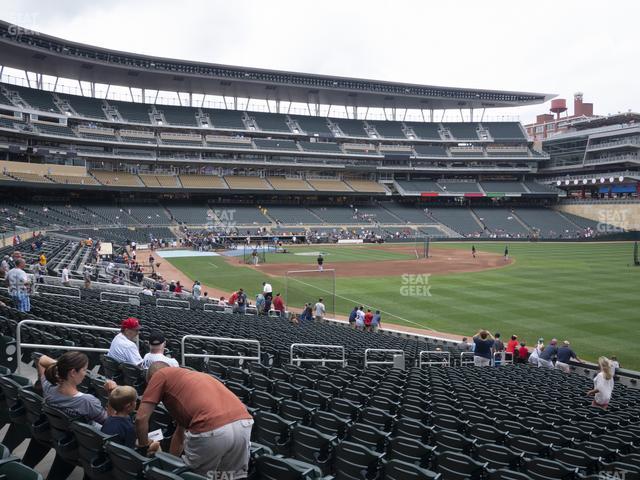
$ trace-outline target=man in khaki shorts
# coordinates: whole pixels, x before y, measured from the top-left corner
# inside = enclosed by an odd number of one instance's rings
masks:
[[[172,438],[170,453],[177,455],[181,454],[184,461],[195,472],[213,479],[221,475],[230,480],[245,478],[247,474],[250,448],[250,438],[253,421],[242,402],[221,383],[211,376],[204,373],[173,367],[161,362],[155,362],[150,366],[147,376],[147,384],[136,418],[136,429],[139,446],[149,446],[148,433],[149,419],[156,405],[161,401],[176,421],[177,428]]]

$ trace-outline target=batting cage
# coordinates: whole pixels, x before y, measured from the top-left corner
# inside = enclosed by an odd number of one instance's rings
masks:
[[[429,258],[430,241],[429,237],[416,237],[414,243],[414,247],[416,259],[420,259]]]
[[[312,307],[322,298],[322,303],[325,305],[326,317],[335,318],[336,306],[336,279],[335,270],[331,269],[326,269],[322,271],[316,270],[299,270],[287,271],[285,277],[285,304],[289,307],[298,308],[302,309],[306,303],[310,303]]]
[[[258,265],[266,263],[266,254],[269,250],[269,246],[265,244],[261,244],[259,245],[244,245],[243,250],[243,263],[251,265]]]

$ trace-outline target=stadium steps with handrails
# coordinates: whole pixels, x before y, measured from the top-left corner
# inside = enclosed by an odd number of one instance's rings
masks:
[[[482,229],[484,231],[488,231],[490,230],[473,210],[474,209],[468,208],[469,212],[471,216],[478,224]],[[479,182],[478,183],[478,187],[481,191],[483,189],[482,188]]]
[[[514,212],[511,213],[511,214],[516,221],[520,224],[526,229],[530,232],[534,231],[533,230],[533,228],[525,222]]]
[[[580,230],[584,229],[584,227],[579,225],[576,223],[570,218],[566,216],[563,212],[559,210],[555,210],[556,213],[565,220],[575,226],[575,228]]]

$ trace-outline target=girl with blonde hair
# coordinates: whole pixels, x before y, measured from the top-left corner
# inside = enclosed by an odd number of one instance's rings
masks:
[[[595,395],[591,406],[596,406],[606,410],[610,401],[614,385],[613,372],[610,361],[605,357],[600,357],[598,361],[600,371],[594,378],[594,388],[586,393],[589,395]]]

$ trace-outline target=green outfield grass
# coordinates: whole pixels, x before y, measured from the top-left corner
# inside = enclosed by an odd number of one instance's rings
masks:
[[[384,276],[384,263],[376,263],[403,254],[368,250],[361,247],[311,247],[304,250],[328,252],[328,261],[370,261],[377,276],[362,278],[337,278],[335,312],[346,316],[355,303],[361,303],[383,311],[383,320],[392,323],[470,336],[481,328],[499,331],[506,337],[515,333],[532,345],[538,337],[569,339],[579,356],[592,361],[600,355],[617,355],[622,366],[640,370],[640,356],[638,345],[640,338],[640,267],[631,266],[633,245],[629,243],[511,243],[509,249],[516,262],[503,268],[480,272],[431,276],[425,286],[421,277]],[[228,265],[222,258],[212,257],[168,259],[192,279],[228,291],[243,287],[251,294],[257,293],[266,276],[248,267]],[[294,294],[300,298],[290,299],[292,306],[299,306],[306,301],[313,301],[324,290],[331,290],[329,283],[310,279],[307,296],[296,290]],[[315,263],[315,256],[268,255],[268,261]],[[505,242],[475,243],[479,252],[503,253]],[[432,247],[470,250],[470,243],[432,243]],[[274,289],[284,291],[284,279],[271,278]],[[378,258],[381,253],[391,257]]]
[[[415,259],[415,254],[410,254],[394,251],[385,250],[378,248],[373,248],[367,245],[361,246],[354,246],[322,245],[324,246],[287,247],[291,252],[290,254],[274,253],[266,253],[266,261],[269,263],[295,263],[315,265],[318,253],[322,253],[328,263],[362,261],[369,261],[404,260]],[[414,246],[411,243],[406,245]]]

